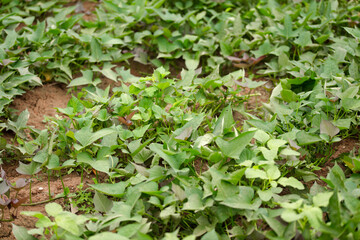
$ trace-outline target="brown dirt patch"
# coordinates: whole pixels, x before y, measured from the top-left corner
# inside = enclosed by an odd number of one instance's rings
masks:
[[[0,239],[16,239],[12,234],[12,227],[11,223],[28,228],[34,228],[37,218],[26,216],[19,214],[23,211],[37,211],[41,212],[45,214],[45,204],[41,204],[33,206],[21,206],[18,208],[15,220],[11,222],[0,222]],[[47,176],[45,173],[41,173],[37,175],[37,177],[32,179],[32,202],[34,203],[49,200],[48,191],[48,187]],[[71,193],[76,193],[77,187],[81,182],[81,178],[80,174],[76,172],[73,172],[69,174],[63,174],[64,185],[69,188]],[[29,178],[29,176],[21,175],[16,172],[16,164],[5,164],[2,166],[5,171],[7,175],[7,179],[11,182],[15,182],[18,178]],[[50,189],[54,196],[58,194],[63,192],[62,184],[59,177],[50,177]],[[27,199],[25,203],[29,203],[29,184],[23,189],[19,191],[18,199],[25,198]],[[58,199],[54,201],[65,207],[64,199]],[[84,181],[85,185],[92,182],[88,177],[84,177]],[[5,219],[9,219],[9,212],[6,208],[5,213]],[[13,191],[11,195],[15,194]],[[11,208],[11,213],[13,210]]]
[[[109,86],[110,86],[110,90],[112,90],[112,88],[116,87],[120,87],[121,85],[121,81],[118,81],[116,82],[112,80],[105,77],[101,77],[101,83],[98,84],[97,87],[103,89],[103,90],[107,88]]]
[[[350,138],[346,138],[348,139],[344,139],[339,142],[338,142],[333,145],[333,149],[335,149],[335,152],[330,156],[329,161],[331,161],[341,156],[342,154],[347,153],[355,149],[355,154],[357,154],[360,146],[360,143],[358,139]]]
[[[257,108],[261,107],[262,103],[267,102],[269,99],[271,94],[272,93],[268,91],[263,87],[259,87],[254,89],[244,88],[243,89],[241,93],[244,96],[249,95],[250,97],[249,98],[245,103],[245,108],[250,111],[256,111]],[[255,95],[253,96],[250,95]]]
[[[82,3],[83,5],[83,12],[85,15],[84,14],[83,19],[87,21],[91,21],[95,19],[96,17],[94,13],[92,12],[94,12],[96,8],[99,3],[97,2],[93,2],[87,1]]]
[[[339,142],[335,143],[332,147],[334,151],[327,162],[322,165],[320,170],[317,170],[313,172],[318,176],[319,180],[316,180],[317,184],[321,186],[328,186],[325,182],[321,180],[321,178],[326,178],[329,172],[333,167],[335,164],[334,160],[338,158],[343,154],[348,153],[351,151],[355,150],[355,154],[358,154],[360,144],[359,140],[352,138],[346,138],[348,139],[344,139]],[[346,176],[351,175],[351,173],[347,167],[340,161],[336,162],[342,170],[343,170],[346,175]],[[311,186],[316,182],[314,181],[310,181],[305,183],[304,183],[310,190]]]
[[[268,90],[263,86],[258,87],[254,89],[252,89],[245,87],[235,86],[235,89],[240,87],[242,90],[239,95],[244,96],[244,97],[249,96],[247,100],[244,103],[244,111],[249,112],[247,113],[253,114],[261,118],[261,116],[258,116],[259,110],[262,106],[262,103],[264,103],[268,102],[271,95],[271,91]],[[234,111],[234,118],[238,123],[238,127],[243,125],[244,121],[247,120],[247,117],[237,111]],[[272,81],[268,79],[258,79],[255,81],[265,81],[266,85],[269,90],[272,87],[268,87],[273,85]]]
[[[44,116],[54,116],[58,114],[55,108],[65,108],[68,102],[71,98],[71,94],[68,93],[69,89],[64,84],[58,83],[52,83],[37,87],[14,99],[10,107],[17,110],[17,114],[19,114],[26,109],[28,109],[30,116],[27,125],[32,126],[38,129],[46,129],[46,123],[42,121],[44,120]],[[150,75],[154,72],[154,67],[150,65],[144,65],[135,61],[130,60],[130,72],[135,76],[140,77],[146,75]],[[121,86],[121,81],[115,82],[103,76],[101,78],[102,82],[97,87],[104,89],[110,85],[111,88]],[[82,75],[79,73],[74,73],[73,78],[79,77]],[[80,90],[81,86],[76,89]]]
[[[65,108],[67,104],[71,97],[71,95],[66,93],[68,90],[65,85],[54,83],[56,84],[49,84],[33,89],[18,97],[14,100],[10,107],[16,109],[19,113],[28,108],[30,115],[28,123],[29,126],[33,126],[38,129],[44,129],[46,125],[43,121],[44,116],[55,116],[56,112],[56,107],[61,108]]]
[[[146,65],[138,62],[133,59],[129,59],[130,69],[130,73],[135,76],[139,77],[151,75],[154,71],[157,68],[151,65]]]
[[[202,173],[206,172],[209,168],[209,167],[206,160],[202,159],[195,159],[193,163],[193,165],[197,174],[201,175]]]
[[[76,6],[75,13],[80,14],[78,13],[82,13],[84,14],[83,19],[86,21],[92,21],[96,19],[96,14],[95,16],[94,12],[99,3],[98,1],[88,1],[70,0],[68,4],[65,4],[65,7],[74,6],[74,5]]]

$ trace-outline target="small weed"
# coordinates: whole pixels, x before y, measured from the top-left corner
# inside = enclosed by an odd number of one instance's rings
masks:
[[[76,211],[76,212],[88,214],[95,212],[94,207],[93,199],[94,193],[90,188],[84,189],[84,186],[85,185],[81,184],[77,186],[77,190],[74,197],[71,198],[70,203],[72,208],[77,210]]]

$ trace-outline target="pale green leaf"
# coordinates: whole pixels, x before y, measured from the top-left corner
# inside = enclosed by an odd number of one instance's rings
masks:
[[[292,177],[286,178],[288,177],[283,177],[279,179],[278,182],[280,184],[283,186],[290,186],[294,188],[296,188],[300,190],[303,190],[304,189],[304,185],[299,181],[296,178]]]

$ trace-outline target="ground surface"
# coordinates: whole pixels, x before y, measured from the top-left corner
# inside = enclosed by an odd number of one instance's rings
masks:
[[[28,125],[33,126],[38,129],[45,129],[47,124],[43,121],[45,116],[54,116],[58,113],[55,108],[64,108],[74,92],[69,92],[69,90],[65,85],[50,82],[27,92],[27,93],[15,99],[11,106],[19,113],[27,109],[30,113]],[[325,177],[330,169],[334,164],[333,160],[341,156],[341,154],[351,152],[354,148],[358,151],[359,147],[359,143],[357,139],[347,138],[338,143],[334,144],[334,152],[329,156],[328,161],[321,169],[315,172],[318,176]],[[262,102],[268,102],[271,93],[268,88],[260,87],[253,90],[244,87],[242,93],[245,96],[251,94],[255,95],[247,100],[244,106],[251,113],[255,115]],[[49,200],[47,177],[43,172],[33,179],[32,190],[32,200],[34,203]],[[37,218],[29,217],[19,214],[23,211],[39,211],[45,213],[44,209],[45,203],[33,206],[23,206],[19,207],[15,220],[11,223],[29,228],[34,228]],[[90,20],[95,17],[93,12],[98,3],[94,2],[71,1],[70,5],[77,5],[77,11],[84,14],[83,19]],[[65,175],[63,179],[65,186],[69,188],[72,193],[76,192],[77,188],[81,181],[80,173],[75,172]],[[154,66],[144,65],[134,61],[130,61],[129,63],[132,74],[138,76],[151,74]],[[9,180],[13,182],[20,178],[28,178],[16,172],[17,161],[12,162],[7,162],[2,166],[6,172]],[[0,239],[15,239],[11,233],[12,228],[10,223],[3,221],[0,225]],[[59,178],[55,177],[50,178],[51,193],[55,195],[63,192],[62,184]],[[205,172],[208,168],[205,162],[198,159],[194,161],[194,167],[198,173]],[[112,87],[120,85],[108,79],[103,78],[100,87],[104,88],[111,84]],[[238,112],[234,112],[234,119],[241,125],[246,118]],[[29,195],[29,185],[19,192],[20,199]],[[84,183],[92,183],[91,175],[84,179]],[[64,206],[64,199],[59,199],[55,201]],[[172,76],[179,76],[179,72],[172,70]],[[4,218],[10,218],[9,213],[7,210]],[[319,179],[318,184],[323,184]]]
[[[18,209],[15,220],[12,222],[4,222],[0,223],[0,239],[16,239],[11,235],[12,227],[11,223],[29,228],[34,228],[37,218],[22,215],[20,212],[25,211],[37,211],[41,212],[45,214],[44,206],[46,205],[45,203],[32,206],[20,206]],[[48,190],[47,174],[41,173],[33,180],[31,188],[32,192],[32,202],[35,203],[48,200],[49,199]],[[81,183],[81,179],[80,174],[76,172],[72,172],[63,176],[64,185],[69,188],[71,192],[75,192],[77,190],[77,186]],[[8,179],[13,182],[20,178],[28,178],[28,176],[21,175],[16,171],[17,165],[10,164],[4,164],[3,167],[7,174]],[[51,177],[50,182],[50,189],[53,196],[63,192],[62,184],[59,178]],[[24,189],[20,190],[18,198],[27,198],[29,195],[29,184]],[[64,199],[59,199],[54,201],[65,207],[64,204]],[[84,184],[92,182],[88,177],[84,177]],[[5,219],[9,219],[9,211],[5,210]],[[29,200],[26,201],[25,204],[29,204]]]
[[[15,99],[11,107],[17,110],[19,113],[27,108],[30,114],[28,124],[38,129],[45,129],[47,124],[43,121],[45,116],[54,116],[58,113],[55,108],[64,108],[74,92],[69,92],[65,85],[55,83],[51,83],[38,87]],[[32,201],[37,202],[44,201],[49,199],[48,192],[48,188],[47,175],[41,174],[34,181],[32,185]],[[19,207],[17,216],[13,224],[30,228],[34,227],[37,220],[36,218],[21,215],[20,212],[25,211],[39,211],[45,214],[44,207],[47,204],[41,204],[34,206],[23,206]],[[249,111],[254,111],[261,106],[261,102],[267,102],[270,96],[270,92],[261,87],[259,87],[251,91],[255,96],[249,98],[246,102],[246,106]],[[69,188],[72,193],[76,192],[76,187],[80,184],[81,178],[78,173],[74,172],[63,177],[65,186]],[[16,172],[17,164],[10,163],[2,165],[10,181],[14,182],[19,178],[27,178],[27,176],[22,176]],[[131,74],[141,77],[141,73],[151,73],[151,66],[147,66],[131,61]],[[15,239],[11,234],[11,223],[1,223],[0,239]],[[59,178],[53,177],[50,180],[51,192],[55,195],[63,191],[61,182]],[[199,172],[205,172],[208,168],[207,164],[197,159],[194,163],[195,169]],[[120,84],[104,78],[99,87],[104,88],[109,85],[113,87]],[[242,123],[245,118],[240,113],[234,112],[235,121]],[[25,188],[20,191],[20,198],[29,195],[29,184]],[[246,95],[250,93],[250,89],[244,88],[241,94]],[[55,201],[64,206],[64,199],[59,199]],[[93,183],[89,177],[85,179],[85,183]],[[9,217],[8,211],[5,217]]]
[[[43,122],[44,116],[54,116],[57,114],[56,107],[63,108],[65,107],[72,94],[65,85],[53,83],[38,87],[17,98],[11,106],[20,112],[27,109],[31,112],[28,124],[40,129],[46,128],[46,123]],[[314,172],[319,176],[326,177],[329,169],[335,164],[330,161],[338,158],[341,154],[349,152],[355,148],[359,149],[359,144],[357,140],[349,138],[338,143],[334,144],[334,153],[330,156],[329,161],[321,170]],[[267,102],[270,96],[270,92],[263,87],[259,87],[251,91],[246,87],[242,92],[243,96],[251,93],[255,95],[247,100],[245,104],[248,110],[256,113],[256,108],[261,107],[261,102]],[[32,201],[37,202],[44,201],[49,199],[48,190],[47,176],[42,173],[34,181],[32,185]],[[13,224],[30,228],[34,227],[37,219],[32,217],[21,215],[20,212],[25,211],[39,211],[44,213],[44,207],[46,203],[33,206],[23,206],[19,207],[17,216]],[[76,192],[76,187],[80,184],[81,178],[78,172],[73,172],[63,178],[65,186],[69,188],[72,193]],[[15,171],[17,166],[10,163],[2,165],[12,183],[19,178],[25,178],[28,176],[22,176]],[[1,223],[0,239],[15,239],[11,234],[11,223]],[[61,182],[59,178],[53,177],[50,180],[51,192],[55,195],[63,191]],[[205,162],[198,160],[194,160],[194,166],[197,172],[205,172],[208,168]],[[131,65],[135,67],[130,71],[135,75],[140,75],[142,65],[136,64]],[[119,84],[103,78],[103,82],[100,85],[103,89],[109,85],[115,86]],[[234,113],[235,120],[241,124],[245,118],[239,112]],[[20,197],[29,195],[29,184],[25,188],[20,191]],[[91,177],[86,177],[84,183],[92,183]],[[64,199],[59,199],[55,201],[64,206]],[[149,65],[144,71],[149,72]],[[318,183],[323,185],[322,181],[317,181]],[[9,218],[8,211],[5,217]]]

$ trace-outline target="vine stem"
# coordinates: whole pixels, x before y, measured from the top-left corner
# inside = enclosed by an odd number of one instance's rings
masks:
[[[66,196],[67,195],[62,194],[62,195],[54,197],[54,198],[38,202],[26,204],[21,204],[21,206],[33,206],[40,205],[42,204],[51,202],[55,200],[67,197],[73,197],[76,195],[74,194],[70,194]]]
[[[10,218],[12,219],[0,219],[0,222],[11,222],[15,220],[16,219]]]

